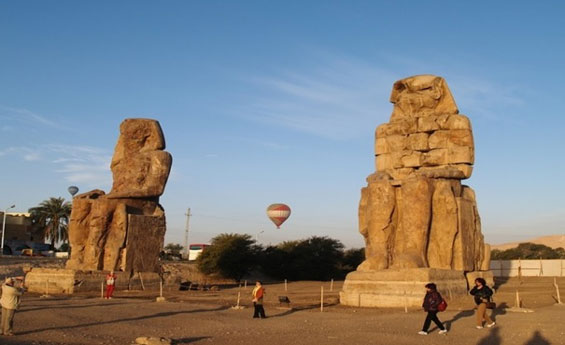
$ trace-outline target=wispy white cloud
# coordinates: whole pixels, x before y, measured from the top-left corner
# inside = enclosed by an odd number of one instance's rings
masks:
[[[282,72],[275,76],[253,78],[249,81],[260,87],[263,91],[253,100],[245,111],[247,117],[253,120],[285,127],[319,136],[340,140],[348,139],[357,135],[366,128],[367,123],[376,123],[375,118],[388,118],[391,108],[387,102],[390,85],[394,77],[393,73],[351,58],[332,58],[321,62],[318,66],[308,70]]]
[[[51,145],[43,145],[35,147],[24,146],[20,147],[9,147],[0,151],[0,157],[5,156],[9,156],[19,158],[30,163],[34,163],[40,161],[44,164],[50,164],[51,169],[55,172],[61,174],[64,179],[70,182],[78,184],[82,184],[86,187],[97,187],[102,188],[110,185],[112,180],[110,168],[111,154],[105,150],[94,147],[86,146],[73,146],[67,145],[53,144]]]
[[[242,114],[249,119],[337,140],[341,140],[354,137],[367,130],[367,126],[372,127],[388,120],[393,107],[388,101],[392,85],[398,79],[410,76],[404,74],[406,70],[415,72],[411,74],[431,73],[436,70],[443,71],[458,104],[464,113],[496,121],[500,120],[500,110],[523,105],[523,88],[516,86],[503,84],[461,70],[460,66],[439,66],[423,65],[418,61],[407,59],[395,61],[397,66],[385,68],[376,63],[371,63],[351,57],[333,57],[330,55],[317,59],[317,65],[310,68],[299,68],[293,71],[281,71],[268,76],[259,76],[248,80],[260,89],[249,101]]]
[[[111,157],[111,153],[99,148],[87,146],[73,146],[56,144],[58,145],[48,145],[47,149],[57,157],[53,161],[58,167],[56,171],[63,174],[67,181],[75,183],[81,183],[90,187],[98,187],[109,186],[112,180],[110,168]]]
[[[13,125],[8,128],[13,130],[13,129],[16,124],[20,125],[31,126],[45,126],[54,128],[67,130],[68,128],[59,122],[55,121],[37,113],[25,108],[18,108],[0,105],[0,119],[9,123]]]

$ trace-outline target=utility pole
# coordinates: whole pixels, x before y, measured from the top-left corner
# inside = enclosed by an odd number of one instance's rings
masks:
[[[190,212],[190,208],[188,208],[187,211],[186,215],[185,213],[186,219],[185,237],[184,244],[185,254],[187,261],[189,258],[189,243],[188,239],[189,231],[189,222],[191,214]]]

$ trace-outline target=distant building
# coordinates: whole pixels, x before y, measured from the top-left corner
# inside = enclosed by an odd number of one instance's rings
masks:
[[[6,213],[6,222],[4,238],[6,242],[11,241],[26,241],[43,242],[43,234],[41,229],[33,224],[30,213]],[[0,212],[0,225],[4,218],[4,212]]]

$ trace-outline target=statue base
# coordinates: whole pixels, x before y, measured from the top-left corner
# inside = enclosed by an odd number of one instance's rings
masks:
[[[80,292],[105,291],[105,278],[108,273],[107,271],[83,271],[71,269],[45,268],[34,268],[26,274],[25,281],[26,286],[29,292],[41,293],[45,295],[54,294],[71,294]],[[116,271],[115,290],[158,290],[160,278],[158,274],[153,272],[146,272],[136,273],[130,277],[130,273]]]
[[[343,289],[340,293],[340,303],[347,306],[364,307],[421,307],[426,292],[425,285],[431,282],[435,283],[442,296],[448,301],[455,297],[464,296],[468,294],[467,280],[464,272],[460,271],[430,268],[414,268],[412,269],[391,269],[376,271],[355,271],[348,274],[343,285]]]

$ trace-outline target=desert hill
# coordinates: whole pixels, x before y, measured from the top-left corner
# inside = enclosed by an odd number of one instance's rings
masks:
[[[541,244],[545,245],[554,249],[560,247],[565,248],[565,235],[552,235],[548,236],[544,236],[532,239],[516,242],[495,245],[491,245],[491,248],[494,249],[504,250],[517,247],[520,243],[524,243],[528,242],[537,244]]]

